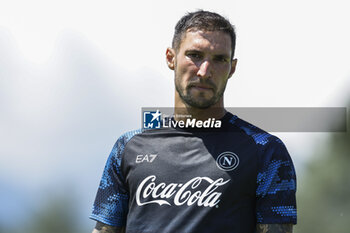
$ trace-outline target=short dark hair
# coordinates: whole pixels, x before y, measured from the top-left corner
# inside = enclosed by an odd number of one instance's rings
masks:
[[[208,31],[222,31],[230,35],[231,39],[232,55],[232,59],[234,56],[236,41],[236,35],[234,27],[229,21],[229,20],[220,15],[216,13],[202,10],[199,10],[194,12],[190,12],[183,16],[177,23],[175,27],[175,32],[173,37],[172,46],[177,52],[180,47],[180,45],[185,34],[189,29]]]

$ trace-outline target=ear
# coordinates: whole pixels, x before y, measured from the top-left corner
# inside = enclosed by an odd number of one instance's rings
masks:
[[[174,70],[175,64],[175,58],[176,54],[174,49],[172,48],[167,48],[166,53],[166,61],[169,68],[169,69]]]
[[[229,74],[229,78],[232,76],[236,69],[237,61],[237,59],[233,59],[231,65],[231,69]]]

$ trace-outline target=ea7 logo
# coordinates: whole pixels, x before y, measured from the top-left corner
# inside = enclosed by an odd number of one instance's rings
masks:
[[[142,154],[136,156],[136,161],[134,162],[138,163],[147,162],[152,163],[155,159],[157,156],[157,154],[141,155]]]

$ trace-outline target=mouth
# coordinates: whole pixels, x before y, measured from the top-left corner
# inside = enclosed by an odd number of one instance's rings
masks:
[[[211,86],[202,84],[192,84],[188,86],[189,90],[191,88],[195,89],[199,91],[207,91],[215,89]]]

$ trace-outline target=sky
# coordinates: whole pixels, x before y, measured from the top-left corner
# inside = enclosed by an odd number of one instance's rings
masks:
[[[106,159],[115,141],[121,133],[140,127],[141,107],[173,107],[173,74],[167,67],[165,61],[165,49],[170,46],[175,24],[184,13],[198,9],[212,10],[222,14],[235,25],[237,36],[236,56],[238,63],[236,72],[229,82],[225,93],[225,105],[231,107],[345,107],[350,87],[350,30],[349,3],[345,0],[306,0],[282,1],[278,0],[188,1],[108,1],[74,0],[48,1],[0,0],[0,141],[0,170],[1,202],[0,219],[25,218],[35,205],[38,201],[53,193],[77,192],[81,197],[82,219],[92,225],[83,214],[89,214]],[[277,133],[279,137],[285,142],[293,158],[300,166],[316,147],[320,146],[327,133]]]

